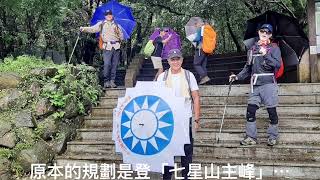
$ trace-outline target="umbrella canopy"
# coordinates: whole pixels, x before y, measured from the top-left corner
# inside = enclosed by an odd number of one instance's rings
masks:
[[[171,34],[172,35],[170,39],[164,47],[162,53],[162,59],[167,59],[168,57],[168,52],[172,49],[177,49],[181,50],[181,39],[179,34],[172,29],[168,28],[167,29],[168,33],[164,36],[164,39],[169,38],[167,37]]]
[[[179,34],[172,29],[167,27],[163,29],[168,32],[163,38],[164,39],[168,38],[170,34],[171,36],[171,37],[169,41],[167,43],[163,48],[162,55],[161,54],[162,59],[167,59],[168,57],[168,52],[172,49],[181,49],[181,39]],[[149,40],[155,40],[160,34],[161,29],[160,28],[156,28],[154,32],[150,35]]]
[[[284,64],[287,68],[289,66],[293,66],[298,65],[303,54],[309,46],[308,38],[300,27],[296,19],[288,16],[271,11],[268,11],[263,14],[247,21],[247,27],[244,39],[244,43],[248,49],[257,41],[258,35],[257,30],[264,24],[271,24],[273,27],[273,37],[275,41],[279,45]]]
[[[190,18],[190,19],[185,26],[186,38],[190,41],[191,41],[194,46],[196,46],[196,43],[192,41],[199,35],[197,35],[198,31],[197,33],[198,28],[197,26],[198,24],[202,24],[204,23],[202,19],[199,17],[194,17]]]
[[[199,17],[194,17],[190,18],[190,19],[185,26],[186,36],[188,37],[190,35],[197,33],[197,29],[196,25],[198,24],[202,24],[204,23],[202,19]]]
[[[154,32],[153,32],[149,38],[149,40],[155,40],[160,34],[160,30],[162,29],[158,28],[155,28]]]
[[[96,8],[95,12],[92,19],[91,20],[91,25],[93,25],[100,21],[101,21],[105,20],[105,16],[104,14],[107,10],[111,10],[114,18],[114,20],[122,30],[124,37],[124,39],[129,39],[133,31],[136,24],[135,20],[133,16],[131,7],[125,6],[119,3],[115,0],[110,0],[109,2],[102,5]]]

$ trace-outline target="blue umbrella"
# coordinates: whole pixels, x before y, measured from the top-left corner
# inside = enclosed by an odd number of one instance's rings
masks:
[[[109,2],[102,5],[97,8],[96,9],[92,19],[91,20],[91,25],[95,25],[97,22],[105,20],[105,16],[104,14],[107,10],[111,10],[113,14],[114,20],[122,30],[124,37],[124,39],[129,39],[133,31],[136,24],[135,20],[133,16],[131,7],[125,6],[119,3],[115,0],[110,0]]]

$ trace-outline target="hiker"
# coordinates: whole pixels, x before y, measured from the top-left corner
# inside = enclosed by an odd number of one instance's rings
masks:
[[[181,157],[181,166],[185,168],[182,172],[182,175],[186,180],[188,175],[189,169],[189,164],[192,163],[193,148],[192,127],[192,99],[193,103],[195,118],[194,122],[196,131],[199,127],[200,121],[200,104],[199,89],[195,78],[193,74],[189,71],[182,68],[181,66],[183,62],[183,57],[181,51],[178,49],[171,49],[168,54],[168,61],[170,68],[164,72],[159,75],[157,81],[165,81],[166,86],[173,89],[176,96],[182,97],[186,97],[185,105],[189,107],[189,111],[187,112],[190,118],[189,120],[190,128],[189,130],[190,144],[184,145],[185,156]],[[165,166],[164,169],[163,179],[167,180],[171,179],[172,174],[173,173],[169,171],[174,167]]]
[[[163,29],[161,30],[159,35],[153,42],[155,49],[152,54],[151,57],[152,62],[154,67],[154,69],[158,69],[158,70],[154,78],[154,81],[156,81],[158,76],[163,72],[162,58],[161,57],[162,52],[163,48],[168,42],[172,36],[172,34],[171,34],[165,39],[164,40],[164,36],[168,33],[169,29]]]
[[[200,76],[200,80],[199,84],[202,85],[210,81],[210,78],[208,77],[207,68],[208,55],[213,53],[215,46],[216,42],[216,34],[212,27],[207,23],[201,22],[197,22],[196,24],[197,30],[197,34],[194,40],[192,41],[196,43],[194,59],[193,63],[196,71],[199,75]],[[204,42],[205,39],[204,34],[207,28],[209,26],[209,30],[212,35],[209,43],[210,43],[209,52],[204,51],[204,47],[203,46],[208,42]]]
[[[276,145],[279,134],[278,129],[278,117],[277,113],[276,108],[278,104],[278,87],[275,76],[275,72],[280,68],[281,62],[281,54],[280,50],[278,46],[271,43],[270,39],[272,36],[273,27],[269,24],[264,24],[258,29],[259,39],[248,52],[248,60],[245,66],[241,72],[237,75],[232,75],[229,77],[229,81],[239,80],[243,80],[247,77],[251,75],[251,91],[249,95],[246,117],[247,120],[246,125],[246,137],[239,143],[242,145],[255,145],[257,141],[256,112],[259,108],[261,104],[265,105],[269,114],[270,122],[269,126],[267,130],[268,135],[268,139],[267,144],[270,146]]]
[[[114,21],[113,19],[113,15],[111,10],[107,10],[104,15],[105,15],[105,20],[99,22],[93,26],[89,27],[80,27],[80,32],[96,33],[100,32],[102,43],[104,65],[103,68],[104,84],[104,88],[115,88],[118,86],[115,84],[116,72],[120,57],[120,44],[123,39],[123,35],[122,31]]]

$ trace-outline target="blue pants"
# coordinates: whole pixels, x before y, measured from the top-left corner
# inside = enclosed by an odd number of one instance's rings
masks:
[[[103,69],[104,82],[110,81],[111,80],[115,80],[116,76],[116,72],[120,57],[120,49],[116,50],[113,48],[110,50],[104,50],[103,53],[104,66]]]
[[[193,62],[194,68],[199,76],[200,76],[200,80],[201,79],[206,76],[207,76],[207,67],[206,69],[207,63],[207,56],[203,51],[201,48],[200,52],[199,54],[199,49],[196,49],[194,57],[194,61]]]
[[[190,126],[189,130],[190,144],[185,144],[184,146],[185,156],[181,156],[181,166],[185,168],[186,169],[182,170],[182,175],[184,178],[185,180],[189,179],[187,177],[189,170],[189,164],[192,163],[193,147],[192,127],[192,120],[190,117]],[[165,166],[164,169],[163,180],[171,180],[172,172],[169,172],[169,170],[173,169],[173,167],[167,166]]]

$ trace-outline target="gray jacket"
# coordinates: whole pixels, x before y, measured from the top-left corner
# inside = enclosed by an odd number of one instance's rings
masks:
[[[237,75],[238,80],[243,80],[249,76],[254,76],[258,74],[258,77],[256,77],[256,82],[252,85],[262,85],[271,83],[275,83],[275,79],[274,75],[259,76],[259,74],[273,74],[280,68],[281,64],[281,54],[280,49],[277,45],[273,44],[271,44],[267,45],[267,54],[263,56],[262,55],[258,55],[259,53],[260,46],[256,43],[248,52],[248,60],[245,66],[241,72]]]

